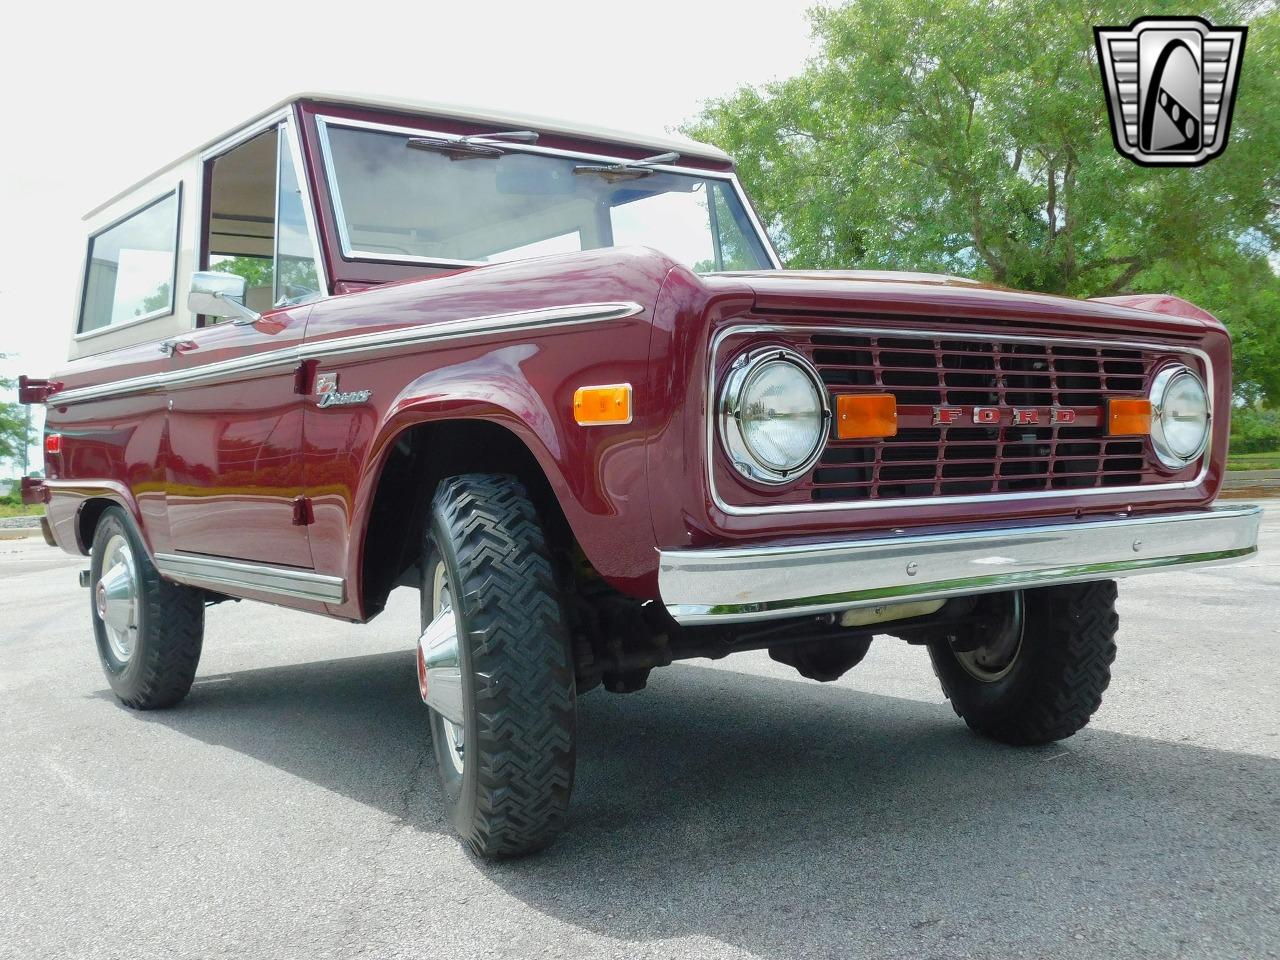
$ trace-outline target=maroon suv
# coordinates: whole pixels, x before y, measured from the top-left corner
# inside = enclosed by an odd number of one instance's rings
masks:
[[[88,555],[91,626],[109,684],[127,707],[171,707],[189,691],[200,654],[206,605],[248,598],[357,622],[372,620],[399,584],[422,591],[416,674],[453,823],[478,853],[502,856],[544,847],[562,826],[573,785],[577,696],[587,690],[638,691],[654,666],[760,648],[814,680],[834,680],[859,662],[878,633],[926,645],[945,692],[970,727],[1006,743],[1037,744],[1072,735],[1099,706],[1115,651],[1117,577],[1242,558],[1256,551],[1257,508],[1212,506],[1223,472],[1231,397],[1229,335],[1211,315],[1177,298],[1148,295],[1083,302],[925,274],[784,271],[726,156],[713,147],[525,118],[311,95],[292,99],[162,170],[91,213],[70,361],[50,379],[23,381],[23,400],[47,403],[46,478],[23,482],[29,500],[47,503],[47,535],[66,551]]]

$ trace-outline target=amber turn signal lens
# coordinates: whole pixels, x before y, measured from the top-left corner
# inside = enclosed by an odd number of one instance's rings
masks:
[[[836,434],[839,439],[863,439],[895,436],[899,430],[895,397],[888,394],[867,395],[853,394],[837,396],[836,423]]]
[[[1110,436],[1145,436],[1151,434],[1152,404],[1148,398],[1115,398],[1108,401],[1107,410],[1107,431]]]
[[[630,384],[611,385],[584,387],[577,389],[574,396],[574,413],[576,422],[581,425],[627,424],[632,420],[632,388]]]

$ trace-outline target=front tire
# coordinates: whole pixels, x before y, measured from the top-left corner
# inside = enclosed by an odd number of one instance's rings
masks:
[[[106,508],[95,530],[90,560],[91,616],[100,661],[112,691],[127,708],[148,710],[173,706],[184,698],[192,685],[201,653],[204,625],[204,598],[201,591],[162,580],[127,515],[119,506]]]
[[[420,648],[419,679],[426,700],[429,684],[460,685],[460,704],[452,709],[460,724],[433,709],[429,712],[432,738],[447,807],[455,828],[477,854],[487,857],[507,857],[533,852],[549,845],[563,827],[573,783],[575,757],[576,691],[568,633],[545,537],[534,507],[521,483],[511,476],[470,474],[443,481],[433,499],[422,552],[422,628],[436,637],[456,635],[456,672],[427,678]]]
[[[959,650],[950,640],[942,639],[929,644],[929,654],[944,691],[956,711],[974,731],[1012,746],[1044,744],[1069,737],[1084,727],[1101,704],[1116,653],[1115,637],[1119,622],[1115,608],[1117,589],[1113,580],[1015,592],[1001,597],[1005,602],[1001,625],[978,646]]]

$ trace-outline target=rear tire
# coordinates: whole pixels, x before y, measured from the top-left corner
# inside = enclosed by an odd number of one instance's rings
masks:
[[[471,474],[443,480],[433,499],[422,554],[422,628],[443,612],[455,616],[462,699],[462,724],[454,724],[432,709],[430,714],[433,743],[449,814],[458,832],[478,855],[507,858],[547,847],[563,828],[574,777],[576,712],[575,677],[566,624],[547,544],[534,507],[521,483],[511,476]]]
[[[955,710],[973,730],[998,741],[1014,745],[1039,745],[1067,738],[1084,727],[1098,708],[1110,679],[1110,666],[1116,655],[1115,635],[1119,624],[1115,606],[1117,590],[1113,580],[1023,591],[1009,598],[1022,612],[1015,618],[1017,634],[991,638],[985,647],[960,652],[945,639],[929,644],[930,656],[944,691]]]
[[[94,534],[90,563],[91,615],[100,661],[109,684],[121,703],[130,708],[148,710],[173,706],[184,698],[192,685],[201,653],[204,623],[204,596],[201,590],[173,584],[161,579],[132,523],[120,507],[113,506],[103,512]]]

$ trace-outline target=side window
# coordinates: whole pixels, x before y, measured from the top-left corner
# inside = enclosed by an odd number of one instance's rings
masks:
[[[313,242],[306,218],[294,157],[292,134],[287,124],[265,131],[208,163],[209,204],[204,247],[206,269],[239,275],[246,280],[245,305],[258,312],[311,298],[320,292]]]
[[[276,229],[276,190],[278,131],[272,128],[208,162],[206,169],[209,202],[203,248],[206,269],[239,275],[246,280],[245,305],[259,312],[269,310],[274,304],[275,275],[274,264]]]
[[[174,310],[175,273],[180,202],[179,191],[174,190],[90,238],[84,290],[78,332],[83,334],[135,321],[171,314]]]
[[[279,136],[277,181],[278,185],[277,219],[279,227],[276,253],[275,304],[297,303],[315,296],[321,292],[314,255],[315,247],[305,213],[303,200],[294,159],[295,148],[291,128],[286,125]]]

